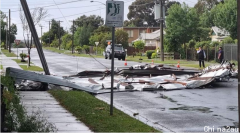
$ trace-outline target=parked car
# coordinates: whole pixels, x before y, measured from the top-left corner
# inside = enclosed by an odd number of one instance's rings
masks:
[[[120,44],[115,44],[114,51],[115,55],[114,53],[114,58],[118,58],[118,60],[125,60],[126,54],[126,53],[122,45]],[[105,59],[111,59],[112,51],[112,44],[111,44],[107,46],[104,52]]]

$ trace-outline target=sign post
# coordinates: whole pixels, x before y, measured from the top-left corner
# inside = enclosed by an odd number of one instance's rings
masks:
[[[121,27],[123,26],[124,10],[124,2],[122,1],[106,1],[106,18],[105,25],[111,27],[112,27],[112,49],[111,60],[112,58],[111,67],[111,91],[110,108],[110,115],[113,115],[113,90],[114,70],[114,54],[115,36],[115,27]]]
[[[96,56],[97,54],[97,47],[99,43],[100,42],[95,42],[96,46]]]
[[[20,42],[20,40],[15,40],[15,44],[17,45],[17,60],[18,58],[18,46]]]

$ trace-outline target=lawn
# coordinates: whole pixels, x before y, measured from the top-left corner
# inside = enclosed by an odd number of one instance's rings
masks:
[[[140,56],[142,57],[138,56],[132,57],[133,56],[129,56],[125,59],[127,59],[127,61],[134,61],[139,62],[139,61],[148,63],[152,63],[153,60],[154,63],[163,64],[174,65],[176,66],[179,61],[180,65],[181,68],[181,66],[186,67],[199,68],[198,61],[194,61],[178,60],[166,60],[166,58],[164,62],[162,62],[160,58],[149,59],[145,56]],[[205,67],[210,66],[208,65],[217,64],[215,63],[209,62],[205,61]],[[143,60],[138,60],[141,58]]]
[[[27,60],[26,62],[21,62],[21,59],[11,59],[14,60],[16,63],[21,64],[28,64]],[[32,62],[29,63],[34,64]]]
[[[12,53],[14,52],[9,53],[9,51],[4,49],[1,49],[2,53],[8,57],[17,57],[16,54]]]
[[[19,65],[23,70],[30,71],[43,71],[43,69],[37,66],[31,66],[27,68],[27,65]]]
[[[198,61],[193,61],[179,60],[168,60],[170,59],[163,61],[165,62],[160,61],[160,58],[148,59],[147,56],[141,56],[141,62],[149,63],[153,63],[151,62],[154,61],[154,63],[163,64],[174,65],[176,66],[178,62],[179,61],[180,63],[180,67],[182,66],[184,67],[199,68]],[[71,54],[71,51],[67,50],[60,50],[56,48],[50,47],[44,47],[44,49],[59,53],[65,54],[68,55],[84,57],[90,57],[90,55],[86,54],[76,54],[78,53]],[[136,57],[131,56],[127,56],[126,60],[128,61],[132,61],[139,62],[140,56],[134,56]],[[104,56],[102,55],[91,55],[95,58],[104,58]],[[206,62],[205,60],[205,65],[206,67],[210,65],[214,64],[216,63],[210,62]]]
[[[76,53],[72,54],[71,51],[67,50],[59,50],[58,48],[48,47],[43,47],[43,49],[47,50],[61,54],[64,54],[74,56],[85,57],[89,57],[93,56],[91,57],[98,58],[104,58],[104,56],[99,54],[98,55],[92,54],[91,55],[91,56],[88,54],[80,54]]]
[[[64,107],[81,121],[85,124],[94,132],[160,132],[153,128],[141,122],[114,108],[113,112],[113,116],[109,115],[110,106],[106,103],[85,92],[79,91],[70,91],[54,90],[50,90],[49,93],[51,93],[63,107]]]

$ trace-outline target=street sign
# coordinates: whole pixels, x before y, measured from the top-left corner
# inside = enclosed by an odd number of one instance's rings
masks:
[[[121,27],[123,26],[124,12],[124,2],[122,1],[106,1],[106,20],[105,25],[111,27]]]
[[[20,42],[20,40],[15,40],[16,45],[18,45]]]
[[[96,46],[98,46],[99,42],[95,42]]]

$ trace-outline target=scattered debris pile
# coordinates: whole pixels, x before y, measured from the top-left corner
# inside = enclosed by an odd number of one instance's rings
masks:
[[[238,74],[238,70],[234,70],[235,63],[234,65],[226,61],[221,64],[210,66],[202,70],[202,72],[192,69],[182,69],[160,65],[137,65],[133,66],[128,69],[115,69],[114,84],[115,91],[131,91],[138,90],[142,91],[153,90],[166,90],[185,89],[187,88],[192,89],[201,87],[206,86],[216,81],[228,81],[231,76],[235,76]],[[110,92],[111,84],[111,78],[109,70],[103,71],[85,71],[81,72],[76,75],[67,76],[63,77],[52,76],[48,76],[31,72],[27,72],[23,70],[19,70],[14,68],[8,68],[10,76],[15,78],[28,80],[68,87],[85,91],[92,93],[103,93]]]

